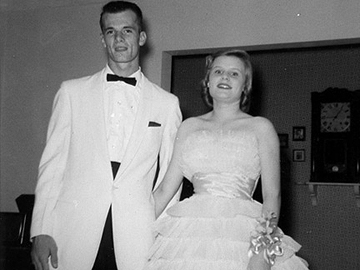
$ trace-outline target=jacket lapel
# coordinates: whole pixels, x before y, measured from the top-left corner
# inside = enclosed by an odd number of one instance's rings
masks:
[[[152,86],[147,80],[141,72],[141,78],[139,82],[139,85],[141,92],[138,109],[132,133],[123,159],[115,181],[120,178],[121,175],[131,163],[133,159],[139,150],[139,148],[144,137],[143,135],[147,130],[152,108],[151,107],[152,91]]]
[[[101,154],[103,160],[109,168],[107,171],[109,171],[109,180],[113,181],[110,162],[110,158],[108,149],[106,131],[105,117],[104,106],[104,82],[106,68],[94,75],[92,79],[90,91],[90,95],[91,99],[89,101],[90,111],[92,112],[92,121],[89,121],[89,124],[93,123],[98,124],[90,129],[94,132],[92,133],[94,144],[92,146],[98,148],[96,152]],[[103,102],[99,102],[100,99]]]

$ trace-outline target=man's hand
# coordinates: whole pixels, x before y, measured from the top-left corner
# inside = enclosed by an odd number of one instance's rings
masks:
[[[49,270],[48,260],[50,256],[50,259],[52,267],[57,268],[58,264],[57,250],[57,246],[54,239],[51,236],[47,235],[39,235],[33,238],[33,239],[31,255],[33,264],[35,265],[35,269],[38,270]]]

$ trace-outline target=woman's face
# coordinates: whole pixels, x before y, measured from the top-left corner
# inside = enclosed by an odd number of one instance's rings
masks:
[[[234,56],[219,56],[214,60],[209,76],[209,85],[208,85],[210,93],[214,101],[219,101],[232,103],[234,102],[239,103],[241,95],[245,85],[245,67],[242,61],[238,58]]]

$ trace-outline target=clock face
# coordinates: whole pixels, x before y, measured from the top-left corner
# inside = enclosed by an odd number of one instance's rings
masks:
[[[321,103],[321,112],[320,114],[321,118],[320,122],[321,126],[320,132],[350,132],[350,102],[330,102],[328,103]]]

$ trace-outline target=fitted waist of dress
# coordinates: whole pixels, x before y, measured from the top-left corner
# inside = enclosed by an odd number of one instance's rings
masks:
[[[212,195],[221,197],[232,198],[251,199],[252,190],[255,184],[255,180],[251,181],[245,175],[228,173],[197,173],[192,177],[192,181],[194,188],[194,193],[198,195]]]

